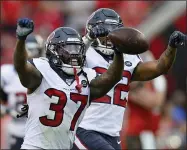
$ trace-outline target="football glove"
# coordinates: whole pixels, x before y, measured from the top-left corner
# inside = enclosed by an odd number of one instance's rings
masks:
[[[23,117],[24,116],[28,117],[28,114],[29,106],[26,104],[25,103],[21,109],[22,113],[21,114],[17,114],[17,118]]]
[[[18,20],[17,24],[17,28],[16,32],[17,38],[21,40],[25,40],[28,35],[33,32],[34,28],[34,24],[33,21],[27,18],[22,18]]]
[[[104,37],[108,35],[109,31],[109,30],[103,27],[103,25],[98,25],[89,30],[88,34],[91,39],[94,39],[100,37]]]
[[[187,36],[184,34],[178,31],[174,31],[171,35],[169,39],[169,46],[173,47],[171,48],[176,48],[180,45],[186,45],[187,41]]]

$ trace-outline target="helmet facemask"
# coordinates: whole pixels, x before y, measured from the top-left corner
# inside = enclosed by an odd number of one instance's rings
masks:
[[[74,68],[76,68],[78,73],[79,72],[80,72],[82,67],[83,67],[85,59],[85,48],[84,44],[80,43],[70,43],[64,44],[66,43],[62,43],[54,44],[50,43],[48,44],[47,45],[47,50],[53,54],[49,56],[51,57],[49,58],[56,67],[63,70],[66,73],[70,75],[74,75],[73,67]]]

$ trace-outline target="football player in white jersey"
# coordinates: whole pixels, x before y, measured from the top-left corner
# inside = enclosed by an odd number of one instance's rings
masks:
[[[96,72],[89,68],[84,67],[85,54],[86,49],[81,36],[74,29],[67,27],[62,27],[58,28],[51,33],[47,39],[45,48],[46,52],[46,57],[33,59],[27,63],[27,53],[25,49],[25,38],[34,30],[34,25],[33,21],[27,18],[18,20],[17,31],[16,29],[18,41],[17,39],[16,49],[14,53],[14,64],[19,76],[22,85],[28,89],[27,96],[27,101],[29,108],[24,141],[22,145],[22,149],[70,149],[73,145],[76,130],[78,125],[82,119],[86,108],[89,104],[89,100],[98,98],[106,94],[122,77],[122,73],[124,65],[123,54],[116,51],[113,62],[104,74],[96,78]],[[84,39],[87,41],[87,48],[95,38],[96,38],[108,35],[108,30],[100,25],[94,28],[88,33]]]
[[[138,55],[124,55],[124,66],[123,77],[104,97],[97,99],[91,101],[91,104],[87,110],[77,130],[75,142],[73,149],[87,149],[92,150],[121,149],[120,143],[120,131],[122,127],[123,117],[125,109],[127,105],[127,99],[129,88],[129,83],[132,81],[144,81],[154,79],[162,74],[167,73],[173,62],[176,54],[176,50],[177,46],[185,42],[185,35],[180,32],[174,32],[170,38],[168,47],[158,60],[149,62],[143,63]],[[107,70],[109,66],[112,62],[114,51],[112,43],[105,37],[97,38],[94,43],[88,50],[86,54],[86,62],[88,67],[94,69],[99,74],[103,74]],[[111,31],[115,29],[123,26],[122,20],[121,20],[119,15],[113,10],[105,8],[102,8],[95,11],[89,18],[87,22],[86,27],[87,32],[97,25],[102,25]]]
[[[20,149],[23,142],[24,132],[24,127],[26,122],[26,118],[21,118],[17,119],[16,117],[18,113],[20,113],[21,109],[20,109],[23,104],[26,103],[26,93],[27,89],[21,85],[18,75],[13,64],[5,64],[1,66],[1,85],[0,90],[1,110],[1,116],[7,114],[7,113],[11,116],[11,120],[5,128],[6,128],[5,134],[6,134],[4,138],[7,144],[6,143],[8,149]],[[28,53],[29,59],[39,57],[43,54],[43,40],[41,36],[37,35],[29,35],[26,40],[26,49]],[[2,104],[7,102],[7,105]]]

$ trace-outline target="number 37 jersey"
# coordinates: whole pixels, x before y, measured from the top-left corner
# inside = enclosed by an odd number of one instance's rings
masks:
[[[129,88],[129,84],[134,70],[137,65],[141,60],[138,55],[129,55],[125,54],[124,57],[124,66],[123,77],[105,96],[95,100],[92,100],[91,104],[88,109],[87,109],[83,119],[79,127],[83,128],[87,130],[92,130],[96,131],[112,136],[118,136],[122,126],[124,113],[127,103],[127,99]],[[87,52],[86,57],[87,67],[94,69],[98,74],[100,74],[104,73],[108,69],[111,62],[112,62],[112,58],[107,60],[103,57],[91,47]]]
[[[87,80],[83,73],[79,74],[79,82],[83,85],[81,94],[80,92],[79,94],[75,87],[78,83],[76,81],[65,78],[62,79],[62,76],[59,76],[50,66],[47,60],[43,58],[33,58],[33,63],[43,76],[42,81],[40,85],[33,93],[28,95],[27,99],[29,107],[28,118],[26,124],[26,133],[22,147],[22,149],[32,149],[36,148],[49,149],[70,149],[74,141],[74,137],[77,127],[81,120],[84,114],[86,108],[89,104],[88,100],[89,98],[90,90],[87,82],[92,80],[96,76],[96,72],[94,70],[86,68],[83,69],[86,74],[87,72]]]

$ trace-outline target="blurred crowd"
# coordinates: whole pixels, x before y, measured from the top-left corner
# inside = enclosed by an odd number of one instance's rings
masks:
[[[157,9],[162,5],[162,1],[89,1],[43,1],[36,0],[32,1],[3,1],[1,8],[1,43],[0,47],[1,55],[1,60],[0,65],[7,63],[12,63],[12,57],[16,39],[15,34],[17,18],[26,17],[33,19],[35,24],[35,28],[34,32],[40,34],[45,40],[51,31],[60,26],[69,26],[75,28],[83,35],[85,31],[85,25],[89,15],[95,10],[104,7],[115,9],[121,16],[124,24],[126,26],[136,27]],[[186,145],[186,112],[187,96],[186,92],[187,77],[186,79],[187,71],[187,58],[187,51],[181,48],[181,52],[177,55],[176,62],[171,72],[166,76],[167,82],[167,95],[161,108],[162,108],[161,118],[157,135],[157,145],[159,148],[166,149],[175,148],[173,149],[184,148]],[[186,15],[185,13],[176,20],[162,33],[150,40],[150,49],[157,60],[166,47],[169,36],[174,30],[179,30],[187,34],[186,27]]]
[[[1,48],[3,57],[2,58],[1,63],[8,63],[12,61],[12,48],[15,42],[15,31],[17,19],[21,17],[25,17],[32,18],[35,24],[35,32],[41,34],[45,39],[51,31],[60,26],[69,26],[77,29],[80,33],[84,34],[85,30],[84,26],[85,26],[87,19],[92,12],[97,9],[102,7],[106,7],[111,8],[117,11],[121,16],[123,21],[126,26],[135,26],[139,24],[158,4],[156,6],[155,2],[139,1],[54,1],[56,2],[50,1],[42,1],[37,0],[33,1],[3,1],[2,4],[1,15],[2,31],[1,36],[2,34],[2,42]],[[6,44],[4,45],[3,43],[9,43],[8,45]],[[160,1],[156,3],[161,3]]]

